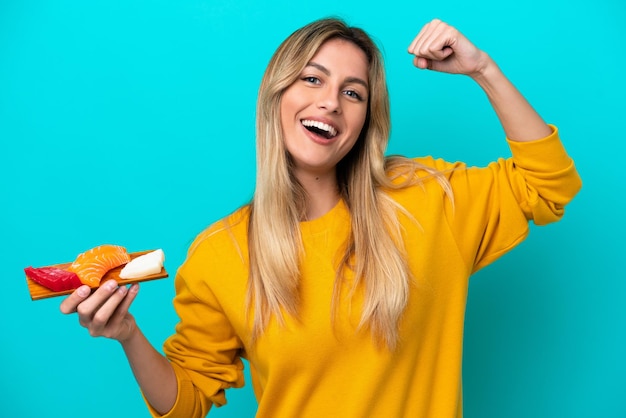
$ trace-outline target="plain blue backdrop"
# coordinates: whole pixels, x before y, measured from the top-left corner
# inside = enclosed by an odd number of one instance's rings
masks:
[[[483,93],[467,78],[415,70],[405,49],[423,24],[436,16],[456,26],[493,57],[546,119],[556,125],[583,178],[584,187],[559,224],[533,229],[530,237],[514,251],[477,274],[471,281],[467,314],[464,362],[465,417],[626,417],[626,288],[624,269],[624,127],[626,15],[623,1],[528,0],[523,2],[449,0],[445,2],[344,0],[311,2],[115,0],[99,1],[42,0],[34,1],[2,0],[0,8],[0,260],[4,270],[0,341],[0,415],[8,417],[148,417],[148,413],[117,342],[91,338],[73,316],[59,314],[60,298],[31,302],[22,268],[71,261],[80,251],[104,243],[117,243],[133,251],[163,247],[168,271],[174,275],[196,233],[250,199],[254,184],[254,118],[256,94],[262,73],[275,47],[292,31],[315,18],[336,15],[368,30],[385,52],[392,105],[393,129],[389,152],[415,156],[428,154],[479,165],[508,154],[501,129]],[[172,308],[173,282],[171,278],[144,284],[132,311],[149,339],[159,348],[177,321]],[[228,391],[229,405],[211,412],[214,417],[253,417],[256,406],[251,387]]]

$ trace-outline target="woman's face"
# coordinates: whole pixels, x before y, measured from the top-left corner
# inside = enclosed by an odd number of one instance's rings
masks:
[[[350,150],[356,142],[363,127],[367,113],[369,88],[367,59],[365,53],[353,43],[342,39],[331,39],[323,44],[301,73],[299,77],[283,94],[280,108],[282,127],[286,148],[293,160],[297,177],[310,175],[317,177],[335,173],[335,166]]]

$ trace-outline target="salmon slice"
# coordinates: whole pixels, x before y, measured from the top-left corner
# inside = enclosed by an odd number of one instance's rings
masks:
[[[102,278],[109,270],[129,262],[131,258],[127,251],[124,247],[115,245],[102,245],[93,248],[79,255],[67,270],[76,273],[83,284],[87,284],[91,287],[98,287]]]

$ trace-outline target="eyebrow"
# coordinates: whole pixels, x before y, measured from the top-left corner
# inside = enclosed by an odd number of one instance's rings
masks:
[[[329,69],[322,65],[312,61],[307,64],[307,67],[311,66],[319,70],[325,74],[329,76],[330,76],[331,73]],[[364,80],[360,78],[356,77],[348,77],[345,81],[347,82],[360,84],[362,85],[367,89],[369,89],[368,83]]]

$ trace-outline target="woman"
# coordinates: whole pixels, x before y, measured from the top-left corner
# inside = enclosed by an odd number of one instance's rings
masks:
[[[364,32],[331,18],[310,23],[287,38],[272,57],[260,87],[257,117],[257,188],[252,202],[198,235],[177,275],[174,305],[180,317],[175,334],[164,343],[165,358],[148,343],[128,310],[138,291],[137,284],[127,289],[109,281],[91,295],[87,287],[79,288],[60,305],[64,314],[77,311],[81,322],[91,333],[120,341],[153,416],[203,417],[213,405],[224,405],[226,388],[243,386],[242,358],[248,358],[260,417],[372,417],[457,417],[462,415],[461,370],[463,324],[469,276],[519,243],[527,235],[529,219],[540,225],[558,220],[580,186],[580,178],[561,144],[556,129],[545,123],[489,58],[452,27],[436,19],[424,26],[409,47],[416,68],[469,75],[486,93],[501,122],[514,157],[479,169],[428,158],[384,158],[389,132],[389,106],[382,59],[377,47]]]

